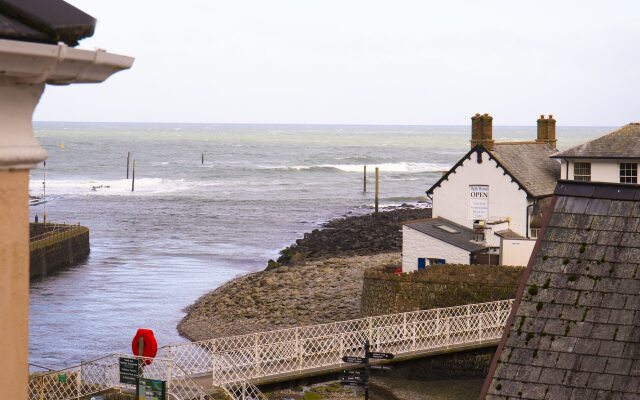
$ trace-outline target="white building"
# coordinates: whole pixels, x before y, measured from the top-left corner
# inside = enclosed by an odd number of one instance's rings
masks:
[[[471,150],[466,154],[427,191],[433,202],[433,219],[411,222],[403,225],[403,272],[420,269],[430,264],[447,263],[525,265],[531,253],[547,198],[552,195],[560,174],[560,163],[550,158],[556,151],[555,119],[542,116],[538,121],[537,139],[531,141],[495,143],[492,137],[492,116],[476,114],[472,119]]]
[[[631,123],[618,130],[596,139],[552,156],[554,158],[561,160],[561,178],[566,180],[589,181],[638,184],[638,165],[640,161],[640,123]]]

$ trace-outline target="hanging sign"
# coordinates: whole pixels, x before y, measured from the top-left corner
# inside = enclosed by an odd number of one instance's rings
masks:
[[[489,185],[469,185],[469,219],[474,220],[489,220]]]

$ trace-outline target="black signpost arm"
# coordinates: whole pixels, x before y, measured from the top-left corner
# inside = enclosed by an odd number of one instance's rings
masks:
[[[370,343],[368,339],[365,342],[364,348],[365,352],[365,370],[368,377],[370,373],[370,367],[368,355],[370,351]],[[365,400],[369,400],[369,388],[368,381],[365,387]]]

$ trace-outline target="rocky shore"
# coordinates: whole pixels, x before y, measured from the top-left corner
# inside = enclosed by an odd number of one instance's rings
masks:
[[[345,320],[359,318],[364,268],[374,265],[394,264],[400,261],[399,252],[368,256],[336,257],[312,262],[298,266],[284,266],[242,276],[231,281],[199,299],[187,311],[187,315],[178,326],[180,334],[192,340],[202,340],[217,337]]]
[[[401,225],[403,221],[426,218],[431,215],[431,209],[401,208],[395,210],[360,216],[347,217],[330,221],[321,228],[306,234],[293,245],[283,250],[277,262],[271,260],[266,270],[239,277],[203,296],[187,309],[187,314],[178,325],[178,333],[192,340],[202,340],[217,337],[305,325],[331,322],[359,317],[363,277],[363,270],[368,267],[399,264],[402,238]]]

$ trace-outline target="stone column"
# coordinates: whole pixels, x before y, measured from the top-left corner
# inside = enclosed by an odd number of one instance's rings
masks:
[[[34,168],[46,158],[46,151],[41,148],[34,136],[32,126],[32,115],[44,89],[44,83],[34,84],[22,84],[13,78],[0,78],[0,326],[2,330],[0,337],[0,348],[3,354],[0,358],[0,389],[2,398],[21,400],[28,400],[28,324],[29,302],[29,211],[28,207],[29,169]]]

